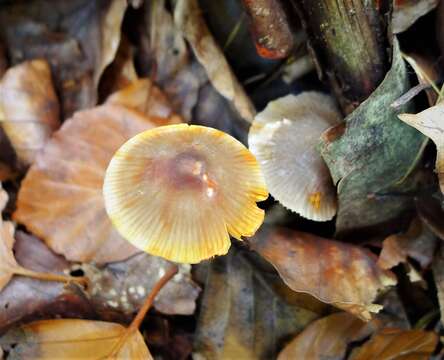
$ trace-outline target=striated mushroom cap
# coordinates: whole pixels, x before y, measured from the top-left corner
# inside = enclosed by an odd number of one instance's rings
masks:
[[[244,236],[252,236],[263,222],[265,212],[256,206],[256,202],[267,199],[268,195],[256,158],[242,144],[232,137],[218,130],[201,126],[180,124],[160,127],[146,131],[137,135],[124,144],[113,157],[106,172],[103,189],[106,209],[113,223],[121,235],[137,247],[153,255],[160,256],[173,261],[185,263],[196,263],[213,256],[226,254],[230,246],[229,234],[240,240]]]
[[[267,106],[261,113],[257,114],[249,132],[249,148],[259,161],[268,188],[272,196],[287,208],[308,219],[320,221],[330,220],[335,214],[337,209],[336,192],[328,169],[316,148],[321,134],[328,128],[340,122],[342,118],[330,96],[315,92],[306,92],[299,95],[288,95],[271,102]]]

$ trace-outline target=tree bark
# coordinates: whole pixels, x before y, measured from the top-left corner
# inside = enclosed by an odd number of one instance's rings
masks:
[[[292,0],[306,30],[321,75],[327,75],[331,85],[343,110],[347,115],[372,93],[381,82],[389,67],[389,63],[386,48],[385,28],[377,4],[372,0]]]

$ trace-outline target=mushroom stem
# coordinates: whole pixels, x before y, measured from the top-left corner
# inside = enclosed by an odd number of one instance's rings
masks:
[[[47,281],[65,282],[66,283],[70,282],[74,282],[78,283],[83,286],[85,286],[89,283],[86,277],[76,277],[58,274],[42,272],[32,271],[34,270],[27,269],[21,266],[17,266],[14,270],[14,274],[29,277],[36,279]]]
[[[168,282],[178,271],[178,265],[172,265],[163,277],[156,283],[151,291],[145,300],[144,303],[131,323],[126,329],[113,348],[108,358],[114,359],[123,345],[131,334],[135,331],[137,331],[145,317],[151,306],[155,298],[160,291]]]

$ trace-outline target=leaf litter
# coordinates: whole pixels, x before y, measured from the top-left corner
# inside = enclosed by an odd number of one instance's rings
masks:
[[[70,1],[0,1],[0,182],[0,353],[3,358],[53,358],[210,359],[361,359],[428,358],[442,354],[442,308],[444,301],[443,249],[442,140],[441,30],[429,25],[442,22],[443,6],[434,0],[396,1],[391,13],[381,1],[372,5],[388,30],[383,45],[391,55],[383,81],[345,117],[334,104],[344,104],[348,84],[323,84],[312,70],[329,75],[335,71],[313,57],[313,33],[307,33],[301,6],[276,0],[251,1],[229,0],[220,5],[208,0],[167,1],[79,0]],[[245,144],[257,156],[272,197],[258,204],[265,223],[256,231],[236,232],[229,251],[227,255],[214,257],[198,264],[176,264],[161,257],[165,252],[147,247],[134,248],[112,223],[105,208],[103,184],[108,165],[120,147],[139,133],[185,122],[219,129]],[[167,172],[185,194],[202,179],[221,165],[208,169],[196,153]],[[223,174],[221,185],[242,172],[242,181],[251,185],[252,177],[239,162]],[[186,239],[189,254],[194,230],[189,225],[175,241]],[[310,64],[289,79],[284,70],[301,63]],[[220,211],[201,203],[194,206],[206,210],[207,223]],[[270,105],[275,111],[273,121],[260,122]],[[173,196],[159,213],[168,214],[176,203]],[[265,192],[243,195],[250,200],[265,199]],[[147,221],[145,211],[139,211],[132,223]],[[245,212],[237,225],[243,228],[252,215]],[[250,168],[256,168],[255,158],[245,149]],[[274,105],[286,98],[291,112]],[[165,170],[154,167],[151,183]],[[166,155],[162,141],[153,152]],[[350,17],[362,10],[353,3]],[[275,191],[272,178],[284,185]],[[156,193],[143,204],[156,203]],[[154,164],[146,152],[141,158]],[[179,217],[166,223],[184,223]],[[260,146],[252,139],[259,132]],[[184,202],[180,207],[183,212],[191,202]],[[131,189],[119,188],[124,197]],[[184,243],[175,248],[184,254]],[[307,142],[297,141],[307,133]]]

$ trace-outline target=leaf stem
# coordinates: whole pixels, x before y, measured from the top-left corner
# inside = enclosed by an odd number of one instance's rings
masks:
[[[150,293],[145,300],[144,303],[131,323],[125,330],[123,334],[115,345],[107,358],[116,358],[117,354],[128,338],[134,331],[137,331],[150,308],[155,298],[159,292],[178,271],[178,266],[173,264],[166,273],[154,286]]]
[[[42,272],[32,271],[34,270],[27,269],[21,266],[17,266],[14,270],[14,274],[29,277],[36,279],[47,281],[66,282],[64,283],[71,282],[76,282],[82,285],[87,286],[88,282],[86,277],[76,277],[58,274]]]

